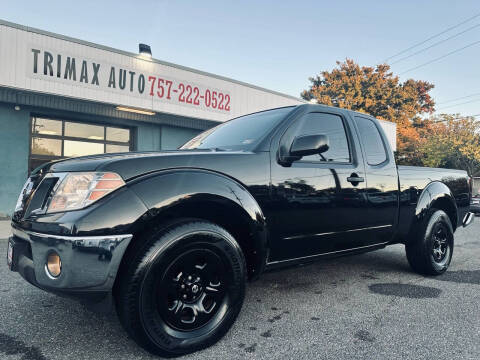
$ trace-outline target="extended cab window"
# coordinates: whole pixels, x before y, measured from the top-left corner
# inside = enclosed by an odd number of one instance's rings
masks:
[[[355,117],[356,122],[359,129],[359,134],[365,150],[368,165],[378,165],[382,163],[387,160],[387,156],[383,142],[381,136],[377,127],[373,121],[369,119],[361,117]]]
[[[338,115],[323,113],[308,113],[302,120],[302,124],[296,136],[303,135],[317,135],[322,134],[327,136],[329,140],[329,150],[321,154],[317,154],[303,157],[301,161],[314,161],[343,162],[350,162],[350,155],[347,137],[342,118]]]

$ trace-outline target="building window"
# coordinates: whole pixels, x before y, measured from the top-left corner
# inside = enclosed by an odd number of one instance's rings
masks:
[[[124,128],[115,127],[74,122],[66,120],[49,119],[41,117],[32,117],[31,144],[29,171],[33,171],[37,167],[49,161],[64,158],[106,153],[123,152],[127,152],[131,150],[131,130]]]

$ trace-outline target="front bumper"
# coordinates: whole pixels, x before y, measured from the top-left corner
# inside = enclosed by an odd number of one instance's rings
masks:
[[[38,233],[21,229],[12,224],[12,236],[9,240],[13,246],[13,261],[11,269],[20,273],[28,282],[44,290],[75,295],[75,293],[81,294],[91,292],[105,293],[111,290],[124,253],[132,237],[132,234],[105,236],[62,236]],[[60,256],[62,264],[61,274],[56,278],[51,277],[46,269],[46,258],[53,250]]]

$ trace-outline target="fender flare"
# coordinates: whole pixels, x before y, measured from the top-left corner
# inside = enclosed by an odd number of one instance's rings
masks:
[[[265,217],[258,203],[245,186],[236,180],[221,173],[208,170],[192,168],[184,168],[159,171],[137,178],[128,184],[129,188],[136,194],[145,205],[148,210],[137,222],[134,228],[140,228],[146,223],[153,219],[158,218],[170,210],[180,205],[210,202],[214,202],[224,207],[232,209],[232,213],[239,214],[244,222],[248,223],[249,230],[253,242],[254,264],[255,277],[259,275],[264,269],[268,252],[267,237],[267,230]],[[201,209],[199,209],[199,217],[201,217]]]
[[[458,208],[454,196],[449,188],[443,183],[439,181],[433,181],[424,188],[418,200],[410,229],[413,230],[425,217],[428,211],[432,208],[439,208],[445,211],[450,218],[454,230],[456,229],[458,222]]]

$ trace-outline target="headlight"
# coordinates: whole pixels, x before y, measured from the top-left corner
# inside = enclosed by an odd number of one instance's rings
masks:
[[[55,187],[46,213],[75,210],[83,208],[98,200],[113,191],[126,184],[118,174],[107,172],[108,173],[94,172],[84,172],[82,173],[67,173]]]

